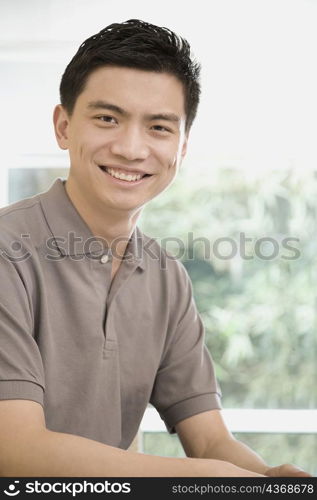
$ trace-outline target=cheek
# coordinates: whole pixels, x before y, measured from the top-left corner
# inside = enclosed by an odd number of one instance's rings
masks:
[[[80,141],[75,145],[74,152],[78,160],[87,164],[92,162],[98,158],[98,154],[106,145],[100,141],[98,143],[98,138],[94,137],[90,138],[86,136],[84,141]],[[99,159],[103,156],[99,154]]]
[[[170,161],[168,166],[169,170],[176,170],[177,164],[177,155],[175,155]]]
[[[173,142],[168,144],[163,144],[159,147],[156,147],[156,155],[160,160],[161,163],[166,165],[169,169],[174,167],[177,163],[177,161],[179,154],[178,149],[178,145]]]
[[[101,147],[102,144],[104,144],[104,134],[100,133],[96,128],[88,127],[83,127],[78,126],[77,128],[72,130],[71,140],[78,152],[79,148],[83,151],[89,151],[96,150],[97,147]]]

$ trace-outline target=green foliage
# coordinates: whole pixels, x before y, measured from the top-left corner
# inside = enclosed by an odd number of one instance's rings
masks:
[[[317,400],[316,367],[316,310],[317,240],[315,236],[317,213],[317,177],[315,172],[271,171],[251,175],[236,169],[222,168],[199,175],[193,175],[183,170],[170,188],[144,208],[139,225],[145,233],[155,238],[171,253],[182,260],[192,279],[196,303],[206,329],[206,342],[214,361],[217,375],[223,394],[224,407],[285,408],[315,408]],[[261,243],[260,238],[272,239]],[[240,235],[247,239],[244,245]],[[284,238],[297,239],[288,242]],[[221,242],[219,238],[228,239]]]

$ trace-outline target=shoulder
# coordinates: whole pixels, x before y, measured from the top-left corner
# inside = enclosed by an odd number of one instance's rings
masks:
[[[6,206],[0,209],[0,249],[3,255],[3,251],[13,257],[19,259],[19,255],[24,255],[26,249],[29,250],[40,245],[43,238],[43,232],[45,224],[38,194],[30,198],[24,199]]]
[[[25,244],[28,241],[35,243],[41,226],[43,222],[43,217],[40,205],[40,200],[38,195],[21,200],[17,202],[8,205],[0,209],[0,243],[2,247],[5,246],[12,247],[15,241],[23,241]]]
[[[14,223],[25,222],[30,213],[37,209],[40,203],[39,196],[35,194],[35,196],[24,199],[10,204],[4,207],[0,208],[0,222],[2,228],[7,224]]]

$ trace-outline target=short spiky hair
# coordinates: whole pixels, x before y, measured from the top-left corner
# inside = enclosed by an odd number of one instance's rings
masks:
[[[82,43],[77,52],[68,65],[62,77],[60,87],[60,95],[61,103],[68,113],[72,114],[78,96],[83,91],[88,77],[93,71],[102,66],[111,65],[126,67],[158,72],[165,72],[173,75],[181,81],[184,87],[185,95],[186,131],[190,130],[193,121],[196,116],[200,93],[200,64],[191,58],[189,43],[165,27],[159,27],[140,20],[131,19],[122,23],[114,23],[108,26]]]

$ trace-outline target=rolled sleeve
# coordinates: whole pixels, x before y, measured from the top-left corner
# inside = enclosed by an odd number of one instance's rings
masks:
[[[177,312],[173,313],[178,319],[170,336],[170,340],[156,377],[151,397],[150,402],[158,411],[166,426],[167,430],[171,433],[175,433],[175,424],[186,418],[205,411],[221,408],[220,400],[221,394],[215,375],[212,359],[204,343],[205,331],[193,297],[191,281],[183,265],[181,286],[178,290],[177,299]]]
[[[34,336],[33,318],[27,291],[25,287],[21,270],[22,264],[17,265],[6,258],[1,251],[0,258],[0,278],[1,282],[0,301],[0,399],[28,399],[36,401],[43,405],[43,396],[45,388],[42,358]]]
[[[210,410],[217,409],[221,409],[220,394],[214,393],[208,393],[206,394],[201,394],[175,404],[166,410],[161,415],[161,417],[164,421],[168,432],[172,434],[176,432],[175,429],[175,425],[182,420],[190,417]]]

